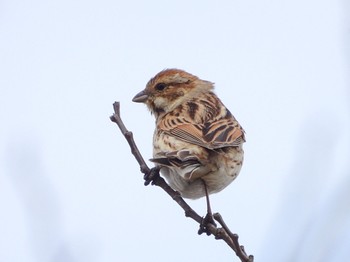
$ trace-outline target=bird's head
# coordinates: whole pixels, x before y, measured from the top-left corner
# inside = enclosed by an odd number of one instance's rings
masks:
[[[137,102],[145,103],[152,113],[156,116],[170,112],[180,105],[190,100],[195,97],[197,97],[202,93],[206,93],[213,89],[213,83],[199,79],[198,77],[179,69],[167,69],[160,72],[156,75],[147,83],[146,88],[135,96],[132,101]]]

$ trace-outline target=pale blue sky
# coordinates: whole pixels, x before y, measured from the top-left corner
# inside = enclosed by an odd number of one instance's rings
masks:
[[[0,4],[0,210],[0,260],[13,262],[80,261],[232,261],[233,254],[226,245],[209,237],[197,236],[197,224],[184,217],[181,209],[158,188],[144,187],[139,168],[118,128],[109,121],[114,100],[120,101],[122,116],[146,159],[151,157],[154,120],[145,107],[131,102],[132,97],[141,90],[152,76],[164,68],[181,68],[215,84],[217,93],[246,130],[245,161],[240,177],[222,192],[211,197],[213,210],[221,213],[232,230],[238,234],[248,253],[255,255],[257,261],[342,261],[349,256],[350,235],[349,180],[350,137],[349,106],[349,5],[342,1],[255,1],[143,1],[45,1],[3,0]],[[205,199],[188,202],[201,214],[205,214]]]

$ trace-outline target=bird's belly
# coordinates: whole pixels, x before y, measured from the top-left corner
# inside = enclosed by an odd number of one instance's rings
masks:
[[[205,196],[205,190],[203,180],[207,187],[209,195],[210,194],[219,192],[229,185],[238,175],[242,166],[243,158],[243,151],[240,147],[240,151],[236,152],[232,155],[229,154],[224,156],[219,157],[217,165],[217,169],[203,176],[192,181],[190,181],[179,175],[182,172],[175,167],[162,167],[161,170],[162,175],[166,178],[170,186],[175,190],[181,193],[184,198],[196,199]]]

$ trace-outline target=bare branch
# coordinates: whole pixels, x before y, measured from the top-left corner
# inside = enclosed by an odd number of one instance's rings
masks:
[[[132,132],[128,131],[120,117],[120,103],[116,101],[113,105],[114,111],[115,113],[110,117],[111,121],[116,123],[129,144],[132,153],[135,157],[135,158],[138,162],[142,173],[147,174],[151,171],[150,170],[147,165],[137,147],[133,138],[133,136]]]
[[[152,184],[160,187],[185,211],[185,216],[191,218],[201,225],[203,222],[203,218],[199,215],[184,201],[179,192],[173,190],[159,174],[159,168],[155,167],[150,169],[147,165],[138,149],[134,140],[132,132],[128,131],[123,122],[120,115],[120,103],[116,101],[113,105],[114,110],[114,114],[110,117],[111,121],[116,123],[127,141],[130,147],[132,153],[139,164],[141,172],[144,173],[145,185]],[[214,213],[214,219],[223,227],[219,228],[211,223],[205,225],[207,233],[214,235],[216,239],[220,239],[226,242],[229,247],[235,252],[242,262],[253,262],[255,258],[251,255],[247,255],[243,246],[240,245],[238,241],[238,235],[231,232],[227,226],[219,213]]]

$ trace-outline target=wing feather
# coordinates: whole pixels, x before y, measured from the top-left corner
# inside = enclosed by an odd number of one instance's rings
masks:
[[[183,124],[185,125],[180,125],[173,128],[168,131],[170,134],[189,143],[204,146],[204,144],[205,144],[201,138],[202,137],[202,133],[200,129],[198,129],[195,125],[191,124]]]
[[[232,114],[225,107],[218,98],[216,96],[210,100],[202,100],[198,99],[190,102],[188,108],[186,105],[182,106],[177,110],[180,112],[174,112],[163,117],[163,118],[158,124],[158,128],[171,135],[186,142],[204,147],[210,149],[216,149],[231,146],[238,146],[244,142],[245,142],[244,131]],[[197,103],[195,108],[192,103]],[[196,111],[193,113],[194,107]],[[190,114],[186,112],[192,112]]]

